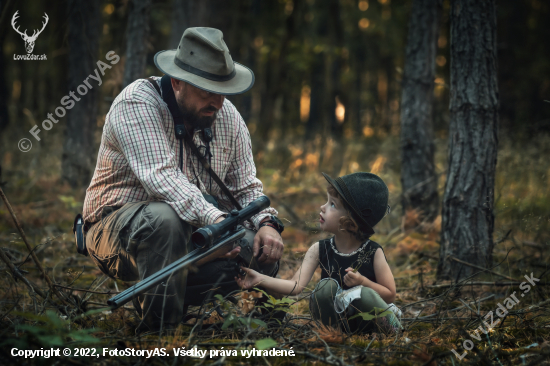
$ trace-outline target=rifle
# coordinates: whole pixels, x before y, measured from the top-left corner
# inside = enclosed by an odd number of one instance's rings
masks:
[[[107,304],[114,310],[118,308],[147,290],[167,279],[175,272],[191,265],[204,258],[211,256],[217,252],[222,250],[227,246],[239,240],[245,236],[246,231],[241,225],[242,222],[250,218],[271,205],[268,196],[262,196],[249,204],[249,205],[241,210],[232,210],[226,219],[216,224],[206,226],[195,231],[191,236],[191,240],[196,249],[183,257],[108,300]]]

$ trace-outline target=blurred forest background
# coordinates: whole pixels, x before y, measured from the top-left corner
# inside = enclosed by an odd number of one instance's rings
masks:
[[[3,56],[0,60],[0,179],[6,190],[16,192],[16,203],[41,202],[39,206],[62,203],[69,208],[68,217],[78,210],[94,168],[103,125],[111,103],[122,88],[137,78],[160,74],[152,60],[157,51],[176,47],[184,29],[190,26],[212,26],[222,30],[234,60],[252,68],[256,78],[255,86],[246,94],[228,97],[238,108],[250,130],[258,172],[267,193],[277,199],[284,217],[297,227],[304,227],[316,217],[318,193],[325,191],[321,171],[337,176],[356,171],[371,171],[381,175],[390,188],[393,214],[379,229],[389,234],[393,227],[401,225],[402,204],[401,163],[408,155],[400,150],[402,84],[412,0],[276,0],[102,1],[82,2],[71,0],[57,2],[17,1],[1,1],[0,45]],[[496,221],[507,219],[507,227],[496,226],[496,234],[511,227],[532,230],[529,240],[548,240],[550,126],[550,78],[549,27],[545,21],[550,13],[550,4],[542,0],[496,1],[498,95],[499,99],[498,160],[494,192]],[[440,1],[440,11],[432,18],[435,23],[435,65],[433,90],[432,137],[435,149],[434,168],[436,194],[430,220],[440,212],[447,169],[450,90],[450,0]],[[100,87],[89,78],[94,88],[48,131],[41,127],[42,121],[60,105],[60,100],[97,69],[97,60],[109,63]],[[17,26],[22,29],[40,29],[45,12],[50,20],[37,39],[33,53],[48,56],[46,61],[14,60],[14,55],[25,54],[24,42],[10,24],[13,14],[18,10]],[[29,138],[33,149],[24,153],[18,149],[18,140]],[[112,66],[104,57],[110,50],[121,56],[121,61]],[[36,213],[36,224],[47,219],[47,206]],[[41,141],[36,141],[28,131],[36,124],[39,128]],[[430,2],[418,1],[415,6],[427,6]]]
[[[47,268],[53,268],[60,260],[64,261],[58,280],[75,278],[70,269],[78,259],[69,229],[75,213],[81,211],[84,195],[94,167],[105,117],[113,100],[123,88],[138,77],[161,76],[153,62],[155,52],[176,47],[183,32],[188,26],[209,26],[221,29],[234,60],[253,69],[256,79],[253,89],[242,95],[228,97],[242,114],[251,134],[255,160],[265,191],[288,225],[283,236],[288,249],[287,265],[280,273],[283,278],[293,273],[298,258],[319,235],[315,224],[326,187],[320,171],[336,176],[358,171],[369,171],[380,175],[389,187],[392,213],[377,226],[376,240],[384,246],[397,282],[401,300],[407,299],[406,290],[424,288],[424,275],[434,274],[438,261],[441,204],[447,171],[450,116],[450,0],[443,0],[436,21],[435,71],[433,89],[433,136],[436,209],[429,226],[419,230],[418,213],[403,211],[402,158],[400,147],[402,89],[412,0],[302,0],[74,1],[0,0],[0,182],[34,244],[43,243],[39,250]],[[496,30],[498,97],[498,153],[494,191],[495,247],[494,260],[502,261],[511,248],[520,249],[501,271],[514,278],[535,271],[546,273],[550,241],[550,32],[550,3],[543,0],[496,0]],[[92,72],[111,50],[122,59],[106,71],[100,87],[92,80],[93,90],[50,130],[41,129],[41,122]],[[9,23],[17,9],[19,29],[39,29],[45,12],[50,20],[36,41],[33,54],[48,56],[46,61],[14,60],[14,55],[26,54],[23,41]],[[0,202],[0,245],[23,248],[4,206]],[[28,137],[33,145],[29,152],[19,151],[18,140]],[[42,131],[37,142],[28,131],[36,124]],[[77,281],[92,280],[84,274]]]

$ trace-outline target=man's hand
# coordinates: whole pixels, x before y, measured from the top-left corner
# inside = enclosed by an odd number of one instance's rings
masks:
[[[241,250],[240,246],[238,246],[229,251],[227,248],[226,250],[228,250],[226,253],[218,253],[220,254],[216,257],[218,258],[225,258],[232,259],[236,257],[240,251]],[[224,220],[225,220],[225,216],[220,216],[214,223],[216,224]]]
[[[254,257],[257,257],[261,247],[262,249],[262,254],[258,260],[259,263],[264,263],[268,264],[277,262],[282,257],[284,246],[281,236],[275,229],[269,226],[262,226],[254,237],[253,252]]]
[[[350,267],[346,269],[347,274],[344,276],[343,280],[345,284],[349,287],[353,287],[356,286],[361,285],[365,286],[365,282],[369,280],[358,272],[354,272],[354,269]]]

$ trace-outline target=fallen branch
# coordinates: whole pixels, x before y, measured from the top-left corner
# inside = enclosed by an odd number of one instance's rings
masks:
[[[49,276],[47,274],[40,263],[36,255],[32,249],[22,228],[16,216],[14,211],[1,187],[0,188],[0,195],[5,204],[9,211],[14,223],[18,230],[26,246],[29,251],[34,262],[39,269],[51,290],[65,305],[71,305],[66,300],[59,292],[55,287]]]
[[[22,281],[29,288],[32,293],[35,293],[45,299],[47,298],[47,295],[35,285],[31,284],[29,280],[26,279],[20,271],[11,261],[3,250],[0,250],[0,259],[5,262],[8,267],[11,271],[14,276]]]
[[[118,294],[121,292],[119,291],[113,291],[103,292],[90,290],[78,288],[74,288],[66,286],[58,285],[59,284],[54,284],[55,287],[76,291],[99,294],[110,295]]]
[[[519,281],[509,282],[497,282],[481,281],[477,281],[475,282],[463,283],[459,284],[453,283],[455,284],[448,284],[434,285],[426,286],[424,287],[431,288],[441,288],[456,287],[460,286],[460,287],[472,285],[475,286],[480,286],[484,285],[493,286],[509,286],[518,285],[523,282]],[[538,283],[535,285],[540,286],[546,286],[550,285],[550,283]]]
[[[450,256],[452,257],[447,257],[450,259],[456,262],[469,266],[473,268],[479,269],[498,276],[512,281],[517,281],[515,279],[501,274],[485,268],[463,261],[457,258]]]
[[[485,301],[494,297],[494,294],[493,294],[483,298],[484,299],[470,301],[468,304],[475,303],[479,303]],[[435,316],[439,314],[440,313],[436,313],[428,315],[421,317],[416,318],[412,318],[410,319],[417,320],[418,320],[430,318]],[[447,310],[444,311],[455,311],[463,309],[463,308],[467,306],[464,305],[459,307]],[[407,320],[410,318],[403,318],[403,320]]]

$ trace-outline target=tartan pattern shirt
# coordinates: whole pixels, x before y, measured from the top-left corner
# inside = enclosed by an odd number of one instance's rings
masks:
[[[234,208],[229,199],[202,166],[199,160],[184,143],[183,156],[183,170],[179,169],[179,142],[175,136],[173,119],[166,104],[158,93],[147,80],[140,79],[127,86],[115,99],[106,117],[96,166],[92,180],[86,192],[83,213],[84,220],[90,224],[100,220],[103,206],[122,206],[127,203],[141,201],[163,201],[170,205],[182,220],[199,227],[212,224],[221,216]],[[262,195],[263,185],[256,175],[249,132],[241,116],[231,102],[226,98],[212,127],[213,138],[210,144],[212,168],[243,208]],[[255,226],[268,214],[276,215],[277,211],[271,207],[251,218]],[[195,131],[193,139],[200,151],[204,152],[206,147],[200,131]],[[205,200],[201,193],[211,194],[218,199],[221,211]],[[154,77],[158,84],[161,78]]]

